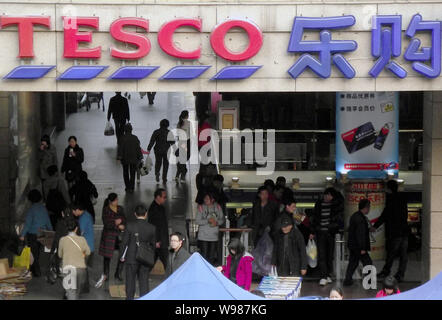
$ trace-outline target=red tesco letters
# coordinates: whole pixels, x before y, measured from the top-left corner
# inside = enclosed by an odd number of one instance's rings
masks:
[[[139,48],[135,51],[129,52],[120,50],[115,48],[111,48],[111,56],[115,58],[124,59],[139,59],[145,56],[150,52],[151,46],[149,39],[143,35],[135,33],[126,32],[122,30],[126,26],[132,26],[139,27],[148,31],[149,27],[149,21],[145,19],[139,18],[120,18],[112,23],[110,29],[110,34],[115,40],[123,42],[133,44]]]
[[[18,25],[19,45],[19,58],[34,58],[33,45],[33,25],[39,25],[44,26],[50,28],[50,16],[22,17],[13,17],[5,16],[1,17],[0,24],[0,28],[7,27],[13,25]]]
[[[210,36],[210,43],[213,50],[219,57],[231,61],[243,61],[254,57],[261,49],[263,42],[263,36],[261,30],[254,23],[243,20],[228,20],[215,27]],[[99,22],[99,17],[69,17],[63,16],[64,45],[64,58],[81,59],[97,59],[101,57],[101,46],[80,48],[79,43],[92,43],[92,31],[79,31],[79,27],[86,27],[98,30]],[[128,26],[140,28],[149,33],[149,20],[141,18],[119,18],[112,23],[109,30],[112,37],[117,41],[135,46],[136,50],[121,50],[115,47],[110,47],[110,53],[112,57],[120,59],[139,59],[148,55],[151,49],[151,43],[147,36],[138,32],[125,31],[124,28]],[[176,30],[181,27],[192,27],[201,33],[202,19],[177,19],[166,23],[161,27],[158,33],[158,42],[162,51],[171,56],[181,59],[199,59],[201,55],[201,45],[193,51],[185,51],[178,48],[173,41],[173,36]],[[50,28],[50,17],[46,16],[13,17],[9,16],[0,16],[0,28],[18,24],[19,42],[19,58],[33,58],[33,29],[34,25],[40,25]],[[233,28],[240,28],[246,31],[249,39],[248,47],[242,52],[232,52],[226,46],[224,41],[225,35]]]

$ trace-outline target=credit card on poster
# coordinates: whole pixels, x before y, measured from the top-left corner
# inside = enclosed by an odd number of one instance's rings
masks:
[[[372,123],[368,122],[360,126],[351,130],[340,135],[346,147],[348,152],[351,154],[374,143],[376,139],[376,133]]]

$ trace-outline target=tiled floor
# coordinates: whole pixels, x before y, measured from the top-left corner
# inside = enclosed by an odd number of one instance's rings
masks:
[[[107,109],[105,113],[94,104],[92,108],[88,113],[84,108],[78,112],[69,116],[66,123],[66,129],[59,134],[56,143],[60,163],[64,149],[67,145],[67,138],[71,135],[77,136],[79,145],[85,150],[85,162],[83,167],[88,173],[90,179],[96,184],[99,194],[99,201],[95,207],[97,222],[95,233],[96,247],[98,247],[101,231],[101,208],[105,197],[111,192],[116,192],[119,196],[120,204],[124,206],[128,218],[132,218],[132,210],[140,202],[150,205],[153,199],[153,193],[157,186],[152,174],[142,177],[140,185],[136,187],[134,194],[125,194],[121,165],[116,160],[116,137],[105,137],[103,133],[106,121]],[[131,122],[134,128],[134,134],[138,136],[144,149],[146,149],[152,132],[159,126],[159,121],[164,118],[169,119],[171,128],[175,128],[180,111],[186,109],[191,111],[193,107],[193,94],[173,93],[157,93],[154,106],[149,106],[147,98],[141,99],[137,93],[132,93],[129,101],[131,116]],[[166,185],[168,193],[168,202],[166,208],[171,229],[185,233],[185,218],[192,209],[193,201],[192,190],[195,176],[189,177],[187,183],[178,185],[172,180],[175,175],[176,167],[172,165],[169,170],[169,181]],[[29,293],[25,296],[17,299],[61,299],[63,295],[63,290],[60,283],[49,285],[43,277],[32,280],[29,285]],[[318,280],[313,273],[303,281],[301,296],[327,296],[333,284],[323,287],[318,286]],[[417,257],[410,255],[410,259],[406,282],[400,285],[401,290],[406,290],[418,286],[420,282],[420,264]],[[375,290],[365,291],[358,280],[353,286],[344,289],[346,298],[367,298],[372,297],[376,294]],[[90,293],[81,297],[85,299],[111,299],[108,289],[109,285],[117,284],[112,277],[105,287],[98,289],[91,287]],[[102,257],[96,254],[94,258],[94,267],[91,276],[91,282],[97,281],[102,271]],[[161,283],[163,276],[159,275],[152,275],[151,289]],[[41,264],[44,268],[47,264],[47,254],[43,254]],[[116,262],[114,256],[111,266],[111,277],[114,273]],[[106,93],[105,102],[107,107],[110,97],[114,94]],[[259,283],[254,283],[252,288],[256,287]],[[377,267],[382,267],[381,261]]]

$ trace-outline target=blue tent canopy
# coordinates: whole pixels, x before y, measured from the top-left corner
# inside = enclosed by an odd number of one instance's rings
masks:
[[[442,300],[442,271],[436,277],[430,280],[424,284],[416,288],[403,292],[386,297],[380,298],[375,298],[378,300]]]
[[[220,272],[206,261],[199,253],[194,253],[185,263],[156,288],[138,300],[262,300],[263,298],[250,293],[235,284],[227,278]]]

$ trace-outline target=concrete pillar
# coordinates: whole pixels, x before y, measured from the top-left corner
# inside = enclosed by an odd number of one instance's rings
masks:
[[[21,219],[22,214],[26,208],[26,193],[33,188],[39,188],[41,185],[38,175],[39,162],[38,159],[38,149],[40,144],[41,132],[40,109],[40,99],[38,93],[28,92],[19,92],[17,95],[18,129],[18,138],[19,142],[18,149],[19,169],[17,189],[18,200],[17,203],[17,219]]]
[[[442,127],[442,92],[425,92],[424,97],[424,141],[423,145],[424,151],[423,162],[423,204],[422,227],[422,252],[423,274],[423,281],[427,281],[437,275],[442,269],[442,234],[440,231],[442,228]]]
[[[0,207],[2,208],[0,211],[0,232],[8,233],[10,226],[10,199],[9,176],[9,135],[10,115],[9,94],[4,92],[0,92],[0,169]]]

